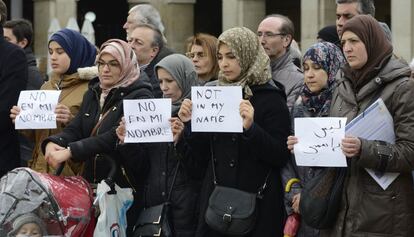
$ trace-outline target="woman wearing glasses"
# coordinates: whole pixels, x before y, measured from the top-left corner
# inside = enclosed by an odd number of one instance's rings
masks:
[[[83,95],[87,89],[89,81],[98,75],[95,67],[90,67],[94,65],[96,57],[96,50],[95,46],[89,43],[86,38],[79,33],[69,29],[62,29],[51,36],[48,46],[52,71],[51,78],[40,88],[43,90],[60,90],[61,92],[58,104],[55,111],[57,123],[57,129],[24,130],[24,135],[34,140],[35,145],[32,155],[32,159],[29,163],[29,167],[39,172],[53,173],[54,169],[48,165],[40,148],[40,143],[46,138],[63,130],[76,115],[82,102]],[[61,175],[75,175],[80,171],[81,163],[67,162]],[[10,112],[10,116],[13,121],[20,112],[20,108],[14,105]]]
[[[121,187],[127,187],[134,189],[135,203],[138,207],[131,207],[127,213],[129,232],[136,219],[138,208],[142,206],[139,202],[143,195],[141,185],[135,182],[144,179],[136,176],[145,174],[140,169],[141,165],[120,156],[116,151],[117,139],[115,130],[123,114],[123,99],[147,99],[152,97],[151,84],[138,80],[140,73],[135,54],[130,46],[122,40],[112,39],[102,45],[97,61],[99,76],[90,82],[88,91],[86,92],[78,114],[71,123],[67,125],[61,133],[49,137],[43,141],[42,146],[47,162],[56,169],[60,163],[70,160],[78,162],[86,162],[83,175],[90,183],[97,183],[106,178],[112,168],[104,156],[109,157],[116,161],[119,168],[115,174],[114,181]]]
[[[191,59],[195,67],[198,77],[199,84],[203,86],[206,82],[217,80],[219,68],[217,60],[217,51],[216,46],[217,42],[217,38],[211,35],[203,33],[200,33],[193,36],[188,39],[187,50],[186,56]]]

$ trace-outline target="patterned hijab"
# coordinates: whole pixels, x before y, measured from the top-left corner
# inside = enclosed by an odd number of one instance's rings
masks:
[[[193,64],[192,61],[183,55],[179,54],[172,54],[162,59],[154,68],[155,73],[158,78],[157,71],[158,68],[162,68],[169,72],[176,81],[182,93],[181,97],[176,101],[172,103],[172,115],[174,116],[177,114],[183,100],[191,97],[191,86],[197,86],[198,82],[197,73]]]
[[[140,74],[139,66],[134,52],[129,44],[122,40],[116,39],[111,39],[102,44],[100,49],[100,53],[97,60],[99,60],[103,54],[109,54],[115,58],[120,65],[121,71],[119,81],[114,85],[110,87],[104,87],[104,85],[100,84],[102,91],[100,101],[101,99],[101,107],[105,99],[111,89],[121,87],[126,87],[130,85],[138,79]]]
[[[224,85],[241,86],[243,89],[245,98],[249,98],[253,95],[249,86],[264,84],[271,80],[272,76],[270,71],[269,58],[260,43],[256,34],[247,28],[243,27],[236,27],[225,31],[218,37],[218,50],[221,44],[225,44],[229,47],[239,63],[241,70],[239,77],[236,81],[228,81],[225,77],[221,70],[218,77],[219,85]]]
[[[327,42],[320,42],[311,46],[305,53],[303,57],[303,62],[310,60],[314,63],[320,66],[328,75],[327,86],[318,93],[316,94],[312,93],[306,85],[304,85],[301,95],[302,99],[302,103],[306,110],[312,114],[316,116],[327,114],[330,106],[333,91],[335,87],[335,77],[340,68],[345,64],[345,60],[340,49],[335,45],[331,43]]]
[[[391,43],[387,38],[382,28],[375,18],[369,15],[357,15],[349,20],[344,26],[342,32],[350,31],[358,36],[364,44],[366,49],[368,58],[366,63],[361,69],[351,69],[348,63],[344,68],[344,72],[346,77],[350,78],[356,90],[357,91],[374,77],[386,64],[393,54],[393,47]]]

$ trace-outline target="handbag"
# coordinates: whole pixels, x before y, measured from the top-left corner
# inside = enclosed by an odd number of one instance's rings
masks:
[[[266,187],[267,180],[270,174],[270,170],[267,176],[265,182],[259,189],[258,193],[251,193],[234,188],[226,187],[218,185],[215,169],[214,155],[212,145],[210,141],[212,167],[215,187],[209,198],[208,206],[205,213],[205,221],[210,228],[223,234],[230,235],[245,235],[252,231],[256,223],[257,215],[256,201],[263,198],[263,193]]]
[[[180,159],[177,163],[174,173],[172,183],[168,195],[167,199],[164,203],[144,209],[140,214],[136,223],[134,227],[133,234],[134,237],[154,236],[173,237],[174,235],[172,226],[169,220],[170,211],[171,203],[170,203],[172,191],[173,189],[180,164]]]
[[[332,227],[335,223],[340,207],[343,187],[346,174],[346,168],[324,168],[321,172],[307,182],[302,189],[299,207],[302,218],[307,225],[317,229],[326,229]]]

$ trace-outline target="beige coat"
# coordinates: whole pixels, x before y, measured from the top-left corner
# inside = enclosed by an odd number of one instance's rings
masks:
[[[399,172],[397,179],[384,191],[365,170],[365,168],[376,169],[380,164],[375,142],[362,139],[361,153],[359,157],[349,158],[348,172],[344,190],[340,212],[335,226],[330,230],[322,231],[321,236],[372,237],[386,236],[399,237],[414,237],[414,189],[412,171],[414,167],[414,81],[410,78],[410,68],[404,63],[392,58],[379,74],[364,86],[356,95],[348,78],[339,81],[337,89],[334,94],[330,112],[330,116],[341,117],[347,117],[349,122],[368,107],[377,90],[384,85],[380,96],[384,101],[394,120],[394,128],[397,142],[392,146],[392,157],[388,161],[385,172]]]
[[[61,78],[55,75],[52,75],[50,80],[45,83],[41,88],[43,90],[54,90],[61,89],[61,93],[59,98],[59,102],[67,106],[74,117],[78,112],[83,99],[84,94],[88,88],[88,84],[91,79],[97,76],[97,71],[96,67],[91,67],[89,68],[82,68],[78,69],[78,72],[70,75],[65,75]],[[29,163],[29,167],[36,171],[46,173],[53,173],[54,169],[48,165],[41,150],[41,144],[44,139],[50,136],[58,133],[62,131],[65,125],[59,122],[58,121],[56,129],[46,129],[25,131],[25,135],[31,132],[31,137],[34,138],[35,144],[32,159]],[[81,173],[82,164],[69,161],[63,170],[62,175],[75,175]]]

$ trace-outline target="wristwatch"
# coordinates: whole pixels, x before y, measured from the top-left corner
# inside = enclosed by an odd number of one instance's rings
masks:
[[[378,166],[377,171],[381,172],[385,172],[388,162],[392,157],[393,156],[391,147],[387,142],[376,140],[375,142],[377,154],[379,158],[379,162],[380,161]]]

